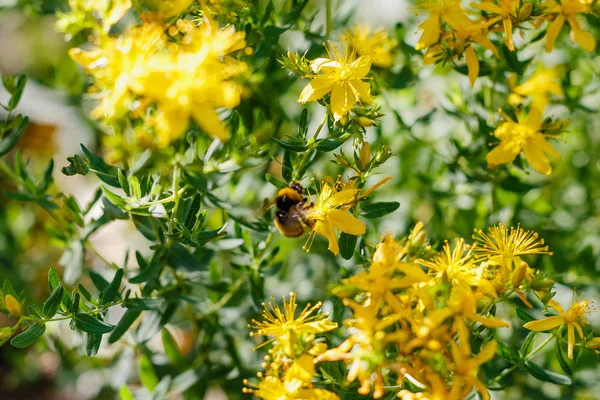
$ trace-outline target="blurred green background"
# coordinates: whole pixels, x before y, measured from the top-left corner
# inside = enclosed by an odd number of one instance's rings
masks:
[[[553,175],[544,177],[519,160],[513,165],[492,173],[486,169],[485,159],[495,116],[490,111],[506,105],[508,76],[502,76],[495,86],[484,76],[472,91],[466,77],[448,66],[423,66],[418,56],[400,49],[391,70],[380,74],[393,85],[376,99],[385,115],[380,125],[367,130],[372,149],[388,144],[395,155],[382,167],[380,177],[393,176],[393,180],[376,191],[377,201],[398,201],[402,204],[396,212],[369,225],[368,241],[375,244],[381,231],[404,236],[416,221],[423,221],[433,243],[456,237],[470,238],[474,229],[500,222],[537,231],[554,253],[553,257],[537,257],[532,265],[557,281],[557,301],[568,307],[574,287],[582,298],[599,300],[600,273],[600,113],[600,57],[597,53],[586,53],[566,40],[559,50],[547,55],[538,42],[521,55],[523,61],[533,56],[545,65],[562,65],[565,97],[554,102],[549,114],[572,120],[568,130],[555,144],[563,158],[555,162]],[[77,152],[79,142],[101,151],[101,133],[87,117],[90,99],[83,95],[87,83],[82,72],[66,54],[69,44],[54,28],[55,12],[66,7],[65,1],[0,1],[0,74],[25,73],[30,79],[19,110],[34,122],[19,145],[34,169],[42,170],[50,157],[59,168],[67,164],[65,158]],[[47,340],[24,352],[7,346],[0,348],[0,399],[112,399],[120,386],[136,373],[130,349],[113,346],[90,360],[78,350],[82,340],[66,326],[57,326],[55,339]],[[43,299],[47,292],[46,274],[49,267],[57,264],[61,251],[53,247],[43,226],[49,217],[33,205],[16,202],[5,195],[11,184],[0,174],[0,279],[9,278],[18,290],[24,290],[31,299]],[[267,280],[266,293],[277,297],[293,290],[304,300],[328,298],[327,285],[354,271],[355,266],[330,255],[323,240],[315,242],[311,255],[301,249],[304,239],[278,238],[285,264],[280,272]],[[582,399],[600,398],[600,375],[595,358],[578,360],[573,386],[559,387],[514,374],[516,387],[506,392],[491,393],[493,398]],[[404,2],[378,0],[364,9],[359,1],[346,1],[338,18],[385,28],[410,45],[416,43],[416,22]],[[250,217],[257,214],[264,199],[272,199],[277,190],[263,179],[265,166],[243,172],[221,190]],[[131,224],[121,221],[111,224],[93,237],[94,246],[111,261],[121,262],[127,249],[147,250],[148,243]],[[240,347],[248,377],[259,369],[260,354],[251,354],[245,324],[248,303],[222,309],[222,323],[230,322]],[[295,101],[304,83],[299,80],[278,100],[285,113],[276,135],[295,130],[301,106]],[[91,198],[98,183],[89,177],[65,177],[56,169],[57,186],[66,193],[75,195],[83,205]],[[208,399],[241,398],[240,375],[236,387],[218,387],[219,382],[209,382]],[[303,53],[307,45],[301,32],[289,31],[278,43],[282,52],[292,49]],[[349,174],[323,157],[308,171],[325,175]],[[181,347],[191,346],[194,339],[185,323],[173,327]],[[311,108],[311,129],[317,126],[324,112],[317,107]],[[600,313],[594,313],[589,317],[597,337],[600,333]],[[517,329],[514,338],[504,338],[509,343],[519,343],[527,333]],[[86,266],[100,268],[94,254],[89,254]],[[550,366],[557,365],[550,350],[542,356]],[[537,65],[532,63],[524,69],[524,76],[530,76]],[[307,12],[318,11],[319,4],[312,4]],[[352,153],[351,143],[346,143],[345,153]],[[0,315],[0,327],[8,322]]]

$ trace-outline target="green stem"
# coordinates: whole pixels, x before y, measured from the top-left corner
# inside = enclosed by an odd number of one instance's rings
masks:
[[[553,339],[554,339],[554,335],[549,335],[549,337],[541,343],[526,356],[523,359],[523,361],[527,361],[531,359],[536,354],[540,351]],[[488,387],[492,385],[501,381],[505,377],[518,368],[519,364],[515,364],[510,367],[504,370],[495,378],[489,382]]]
[[[227,304],[237,292],[248,278],[248,274],[242,274],[232,285],[229,290],[218,302],[213,304],[210,308],[210,312],[208,313],[199,315],[196,319],[199,321],[205,318],[210,314],[215,313],[227,305]]]
[[[6,163],[2,160],[0,160],[0,171],[5,174],[8,178],[16,184],[18,185],[20,184],[20,180],[19,178]]]
[[[315,146],[316,140],[319,134],[327,121],[329,113],[326,113],[323,118],[313,137],[309,139],[308,144],[308,149],[304,153],[300,161],[294,169],[294,173],[292,179],[293,181],[297,181],[300,177],[298,172],[304,170],[305,166],[308,161],[312,156],[315,150]]]
[[[178,211],[179,201],[181,193],[179,191],[179,174],[178,165],[175,163],[173,171],[173,181],[172,185],[173,187],[173,198],[174,204],[171,215],[168,225],[168,234],[170,235],[173,233],[174,221]]]

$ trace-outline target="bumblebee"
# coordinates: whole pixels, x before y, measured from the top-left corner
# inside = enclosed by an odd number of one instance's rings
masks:
[[[292,183],[287,187],[280,190],[277,195],[275,203],[277,209],[274,221],[276,227],[280,233],[288,237],[297,237],[302,235],[305,231],[305,227],[308,225],[305,217],[307,212],[312,207],[306,204],[307,199],[304,196],[304,188],[298,183]]]

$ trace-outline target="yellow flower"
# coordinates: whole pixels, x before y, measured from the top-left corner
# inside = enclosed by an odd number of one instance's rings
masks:
[[[427,277],[426,273],[416,264],[399,261],[404,254],[401,250],[401,246],[390,236],[386,235],[379,244],[377,244],[376,248],[370,268],[343,281],[344,284],[348,284],[358,288],[369,294],[371,301],[377,303],[384,298],[393,309],[397,305],[398,301],[395,294],[396,291],[407,288],[415,283],[426,281]]]
[[[278,342],[290,357],[294,354],[296,344],[301,340],[308,335],[327,332],[337,328],[337,323],[327,320],[328,314],[317,314],[311,315],[321,307],[322,303],[319,302],[312,306],[308,303],[301,313],[296,317],[296,312],[297,306],[295,293],[290,293],[288,303],[283,297],[283,312],[278,305],[271,302],[263,304],[264,309],[262,315],[263,321],[252,320],[252,324],[247,325],[249,328],[256,329],[256,332],[251,332],[249,336],[259,335],[268,336],[273,338],[258,346],[261,347],[274,341]]]
[[[309,76],[312,80],[304,89],[297,100],[302,103],[319,100],[327,94],[331,92],[330,104],[335,122],[345,117],[355,104],[362,101],[371,103],[370,84],[363,80],[370,70],[371,66],[371,56],[361,56],[357,58],[354,51],[348,53],[346,43],[341,53],[333,43],[330,51],[328,48],[329,58],[319,58],[311,61],[311,69],[316,74]]]
[[[422,0],[417,3],[416,9],[417,13],[424,12],[428,12],[429,16],[424,22],[420,24],[419,28],[423,33],[415,47],[416,50],[421,50],[429,47],[438,42],[440,37],[442,20],[450,26],[454,30],[459,28],[468,26],[473,24],[473,21],[468,18],[460,4],[460,0]]]
[[[356,202],[356,196],[359,191],[358,189],[347,189],[336,192],[330,184],[322,182],[321,192],[318,195],[317,201],[308,208],[305,218],[305,223],[311,228],[311,232],[304,247],[308,252],[316,234],[323,235],[329,242],[329,250],[336,255],[340,252],[337,239],[337,235],[334,228],[351,235],[362,235],[366,233],[366,226],[359,220],[346,210]]]
[[[344,305],[352,309],[354,317],[343,322],[352,332],[346,341],[335,348],[329,350],[316,358],[317,362],[328,361],[345,360],[349,365],[347,381],[352,382],[358,379],[361,385],[357,392],[365,396],[371,392],[371,385],[373,388],[373,398],[378,399],[384,395],[384,381],[382,371],[385,360],[385,349],[392,339],[385,330],[400,320],[400,315],[392,315],[381,318],[378,314],[381,303],[376,303],[372,301],[368,301],[363,305],[348,299],[344,299]]]
[[[496,350],[497,342],[493,340],[486,344],[477,355],[473,355],[469,342],[469,332],[467,326],[461,318],[455,320],[459,340],[458,345],[453,339],[450,343],[453,362],[453,369],[455,373],[451,393],[451,397],[458,398],[464,398],[474,387],[484,400],[489,400],[490,396],[486,387],[478,378],[478,370],[480,366],[494,357]]]
[[[293,400],[304,399],[327,400],[340,400],[337,395],[324,389],[314,388],[311,383],[311,381],[315,374],[315,369],[312,355],[303,355],[294,361],[292,365],[286,372],[283,378],[281,379],[273,375],[264,376],[260,373],[261,382],[254,389],[248,388],[243,389],[244,393],[251,393],[255,396],[267,400]],[[250,384],[246,381],[244,382],[247,386]]]
[[[546,35],[546,43],[545,48],[548,53],[553,49],[555,42],[566,20],[569,24],[574,38],[582,48],[589,52],[594,51],[596,44],[594,36],[582,28],[577,18],[576,14],[591,13],[591,2],[583,0],[561,0],[560,3],[554,1],[550,2],[550,6],[545,9],[546,13],[555,15],[553,20],[548,27]]]
[[[456,315],[460,315],[473,321],[478,322],[484,326],[490,328],[505,327],[509,327],[510,324],[495,317],[486,317],[477,313],[477,299],[482,295],[477,296],[468,286],[454,286],[452,289],[451,296],[449,302],[450,307]]]
[[[503,265],[511,271],[522,262],[519,256],[530,254],[547,254],[552,255],[553,253],[548,251],[548,246],[544,246],[544,240],[539,238],[539,236],[536,232],[523,230],[520,226],[508,228],[502,224],[498,224],[497,226],[489,227],[487,232],[480,230],[475,230],[473,237],[477,244],[473,247],[473,251],[477,260],[484,260],[494,265]]]
[[[522,103],[524,97],[532,97],[531,107],[541,111],[549,104],[551,95],[562,96],[563,92],[561,82],[561,75],[558,67],[546,68],[540,64],[532,76],[528,80],[512,89],[513,93],[509,97],[509,102],[514,105]]]
[[[102,37],[96,48],[86,52],[76,48],[70,51],[71,57],[95,77],[93,91],[102,94],[101,104],[92,112],[92,117],[103,120],[110,124],[121,124],[125,117],[143,119],[145,130],[156,134],[155,143],[161,149],[184,134],[192,118],[208,135],[224,141],[228,139],[228,134],[217,113],[218,108],[235,108],[241,100],[242,87],[233,80],[247,69],[247,65],[227,55],[245,46],[244,33],[235,31],[232,27],[221,29],[206,12],[201,24],[186,20],[177,21],[175,33],[181,36],[179,43],[173,42],[165,32],[165,25],[154,15],[145,15],[143,24],[129,29],[120,37]]]
[[[21,310],[21,305],[19,302],[13,295],[9,294],[5,294],[4,299],[4,304],[10,315],[11,315],[15,317],[19,317],[21,314],[22,308]]]
[[[488,22],[490,25],[502,20],[505,33],[507,46],[511,52],[515,50],[512,34],[513,28],[513,22],[517,17],[520,0],[497,0],[498,5],[493,0],[485,0],[478,3],[471,3],[471,7],[493,14],[499,15]]]
[[[542,132],[542,115],[540,111],[536,109],[531,109],[528,116],[523,110],[517,116],[517,123],[504,114],[504,117],[507,121],[503,123],[494,131],[493,135],[500,140],[499,144],[487,154],[486,158],[489,168],[495,168],[502,164],[507,164],[512,163],[518,154],[522,151],[528,162],[539,172],[548,175],[553,172],[547,154],[559,160],[560,155],[546,139],[546,137]]]
[[[493,288],[481,275],[481,268],[475,265],[472,255],[470,246],[464,243],[464,239],[456,239],[455,245],[452,251],[449,243],[445,242],[442,250],[430,260],[418,260],[419,264],[426,266],[438,278],[442,278],[446,276],[452,285],[461,286],[474,286],[479,287],[485,292],[492,296],[496,296]]]
[[[352,46],[357,52],[359,56],[370,56],[373,65],[384,68],[389,68],[392,64],[391,50],[397,45],[394,41],[390,39],[388,33],[385,29],[381,28],[371,33],[371,27],[367,25],[361,25],[344,33],[344,37]]]
[[[110,123],[123,117],[131,110],[136,110],[135,102],[136,97],[131,88],[135,72],[143,68],[153,54],[162,51],[166,46],[166,38],[163,34],[163,29],[160,25],[148,22],[136,27],[130,28],[124,36],[116,38],[109,37],[100,39],[97,47],[87,51],[76,48],[69,49],[69,54],[73,60],[83,66],[87,73],[94,75],[94,85],[90,91],[101,93],[102,97],[100,104],[92,112],[92,117],[97,119],[102,118]]]
[[[567,326],[568,358],[573,360],[573,351],[575,340],[574,330],[576,329],[582,340],[584,336],[581,324],[589,324],[584,315],[593,311],[591,301],[585,300],[575,303],[574,301],[570,308],[565,312],[558,302],[552,299],[547,304],[558,312],[559,316],[552,316],[539,320],[531,321],[523,325],[524,328],[534,331],[546,331],[561,326]]]
[[[477,44],[493,52],[496,57],[500,57],[498,51],[493,43],[486,36],[489,24],[485,23],[478,24],[471,22],[466,25],[459,25],[451,32],[446,32],[442,35],[439,43],[429,48],[425,55],[423,60],[424,64],[432,64],[439,61],[446,62],[450,62],[464,54],[466,63],[468,70],[468,76],[472,86],[474,85],[479,74],[480,64],[473,45]]]

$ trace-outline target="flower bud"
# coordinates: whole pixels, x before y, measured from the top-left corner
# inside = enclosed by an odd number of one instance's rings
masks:
[[[14,329],[10,327],[2,327],[4,328],[0,328],[0,341],[2,341],[10,337],[14,334]]]
[[[521,262],[514,270],[512,273],[511,280],[512,285],[516,288],[519,287],[524,278],[527,271],[527,263],[523,262]]]
[[[5,305],[11,316],[19,317],[21,314],[21,306],[17,299],[12,295],[10,294],[6,294],[4,298]]]
[[[532,4],[527,2],[525,2],[518,12],[518,17],[519,21],[524,21],[528,19],[531,15],[532,11]]]
[[[600,350],[600,337],[594,337],[594,338],[589,341],[588,340],[587,347],[588,349],[593,350]]]
[[[371,155],[369,143],[365,141],[362,146],[360,150],[360,160],[359,167],[361,171],[365,172],[368,164],[369,164]]]
[[[372,119],[362,116],[355,118],[355,120],[360,126],[367,128],[365,127],[370,127],[375,125],[374,121]]]

